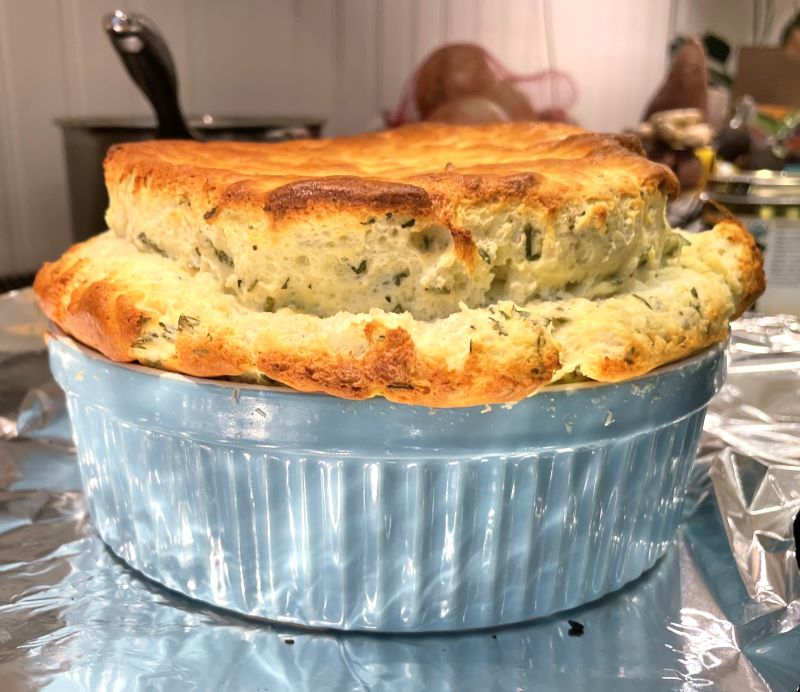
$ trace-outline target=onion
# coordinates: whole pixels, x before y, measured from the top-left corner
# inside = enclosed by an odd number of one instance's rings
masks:
[[[510,121],[508,114],[496,103],[486,98],[475,96],[468,96],[449,101],[435,109],[428,117],[428,121],[456,124],[476,124],[502,122]]]
[[[425,60],[418,70],[415,83],[415,102],[421,118],[425,119],[442,104],[465,96],[473,96],[488,90],[495,84],[497,78],[490,65],[487,55],[483,49],[473,44],[450,44],[437,49]]]
[[[492,85],[487,89],[481,92],[480,96],[487,98],[499,105],[508,115],[511,120],[519,121],[530,120],[536,120],[536,112],[527,96],[521,91],[516,86],[512,81],[505,80],[496,83]]]

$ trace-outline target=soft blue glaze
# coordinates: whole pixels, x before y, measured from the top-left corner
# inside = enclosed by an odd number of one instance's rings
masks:
[[[585,603],[630,582],[655,562],[674,534],[707,403],[722,384],[725,362],[721,346],[626,384],[556,387],[510,407],[436,410],[392,404],[380,399],[362,402],[162,374],[145,368],[115,364],[61,336],[50,339],[51,368],[67,395],[86,494],[98,531],[114,552],[148,576],[184,594],[253,616],[319,627],[388,631],[468,629],[521,621]]]

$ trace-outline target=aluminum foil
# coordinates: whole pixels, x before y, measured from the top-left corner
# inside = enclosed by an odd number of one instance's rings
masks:
[[[748,617],[754,618],[771,612],[785,612],[784,628],[796,627],[800,616],[795,609],[800,599],[800,580],[793,525],[800,511],[800,324],[796,317],[777,315],[743,319],[736,323],[733,361],[727,385],[712,405],[704,429],[723,445],[711,464],[710,474],[732,555],[749,598]]]
[[[26,292],[0,296],[0,690],[54,689],[65,690],[169,689],[358,690],[579,689],[590,685],[597,690],[796,690],[800,676],[800,600],[791,521],[800,508],[800,396],[800,329],[793,318],[750,318],[735,325],[728,385],[712,404],[700,457],[695,465],[688,511],[674,544],[656,566],[631,585],[589,606],[523,625],[456,635],[377,636],[300,630],[248,620],[190,601],[149,582],[113,556],[98,538],[86,510],[62,397],[49,376],[41,335],[45,324]]]

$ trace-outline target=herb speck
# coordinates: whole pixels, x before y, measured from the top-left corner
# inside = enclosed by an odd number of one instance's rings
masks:
[[[533,228],[531,224],[526,224],[523,230],[525,237],[525,258],[529,261],[534,261],[539,259],[542,253],[534,253],[533,248]]]
[[[400,286],[404,279],[409,277],[410,273],[408,269],[404,269],[404,270],[394,275],[393,281],[396,286]]]

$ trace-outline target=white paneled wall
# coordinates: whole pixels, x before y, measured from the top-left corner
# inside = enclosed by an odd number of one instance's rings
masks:
[[[514,72],[533,72],[552,66],[568,71],[578,84],[579,101],[571,114],[582,124],[593,129],[616,130],[635,122],[665,69],[667,44],[675,33],[702,32],[711,28],[734,42],[748,42],[752,36],[753,0],[233,0],[129,0],[123,5],[107,0],[0,0],[0,275],[35,269],[42,261],[59,255],[70,242],[68,204],[61,139],[52,119],[64,115],[146,114],[150,109],[127,77],[100,26],[101,17],[117,7],[150,15],[168,40],[178,67],[182,101],[187,112],[249,115],[302,114],[324,116],[330,136],[377,126],[380,112],[394,108],[409,74],[431,49],[447,41],[480,41]],[[792,0],[777,1],[779,18],[789,15],[796,3]]]

